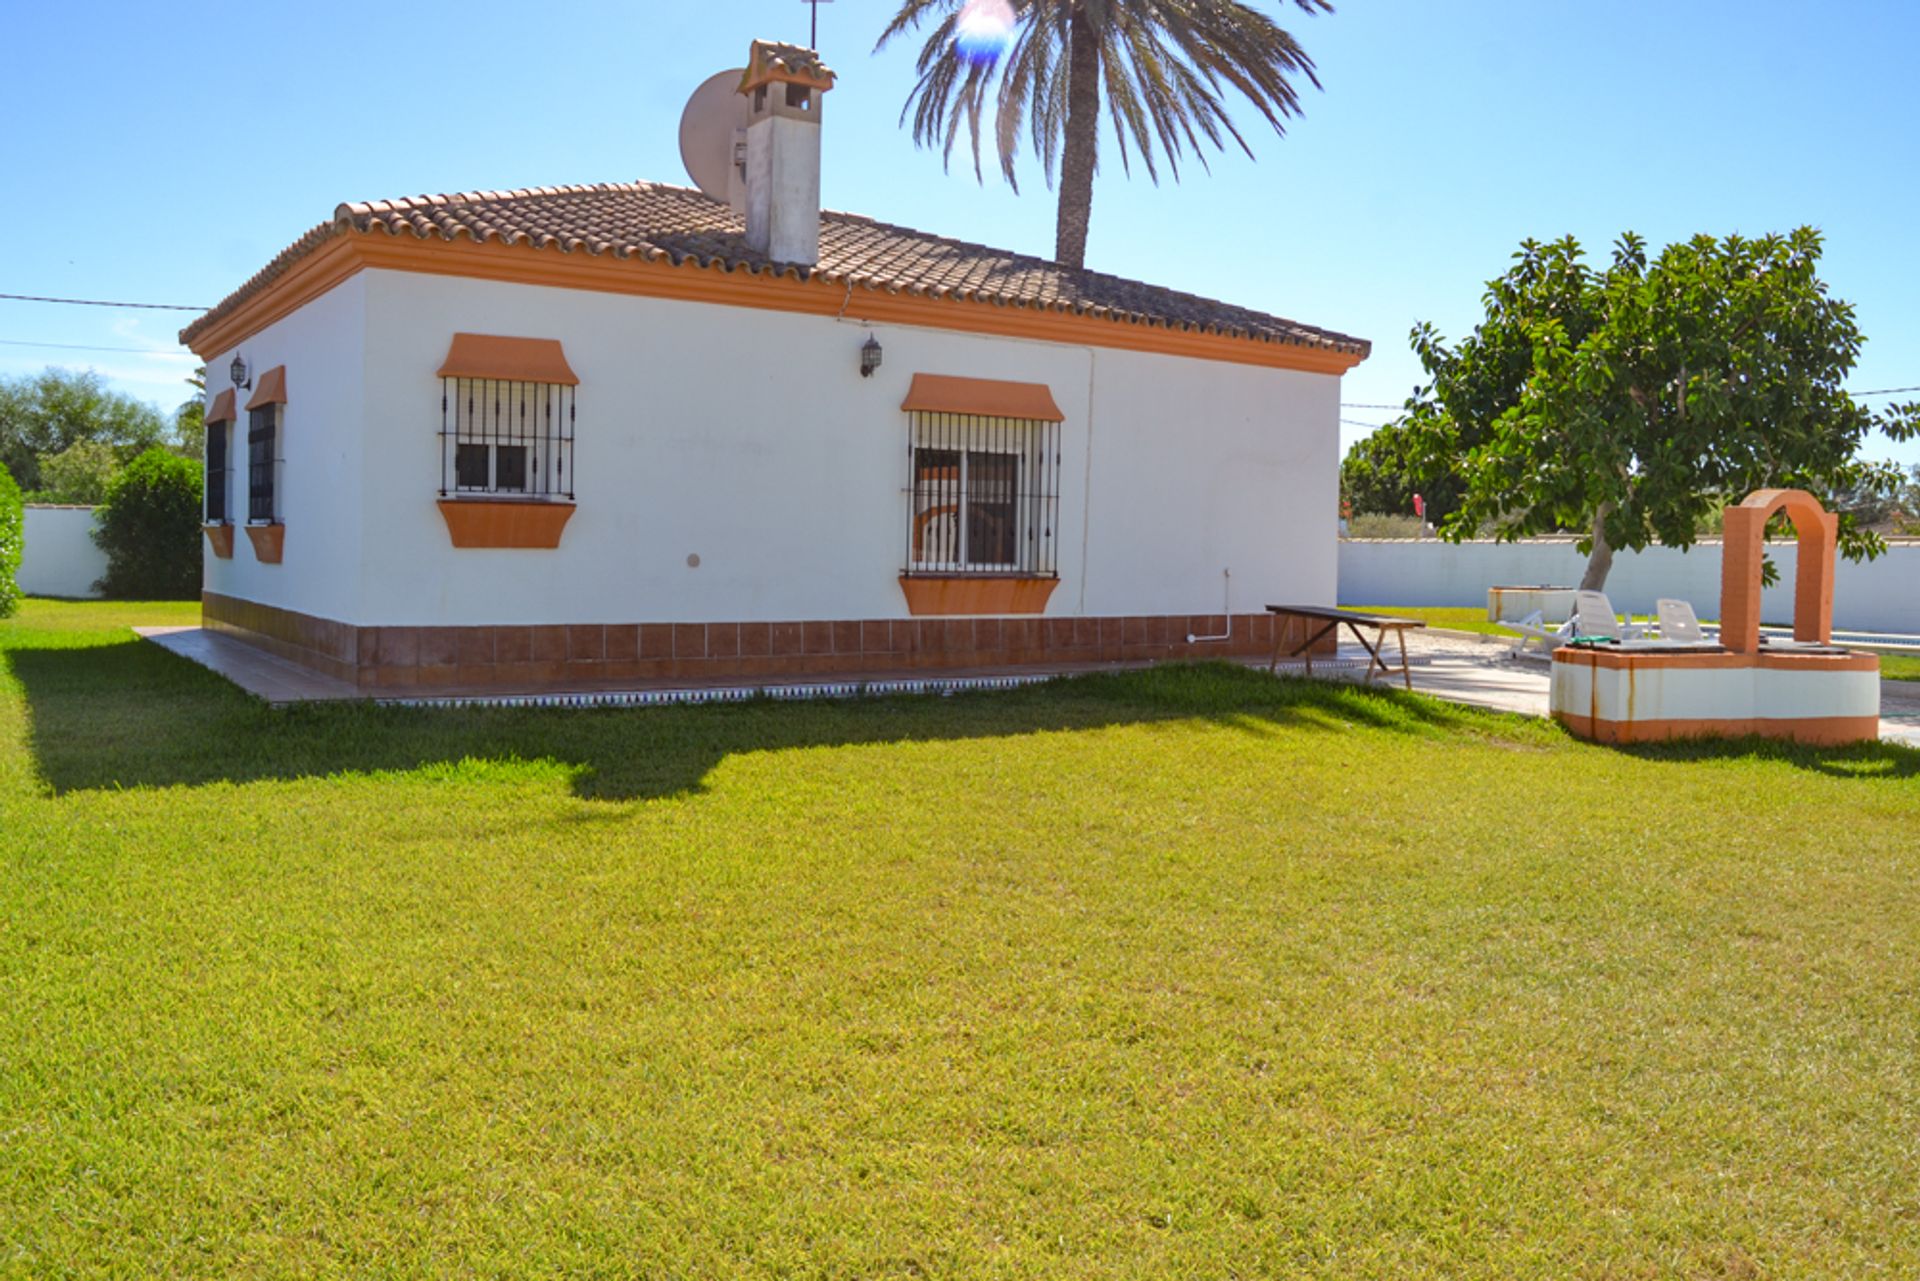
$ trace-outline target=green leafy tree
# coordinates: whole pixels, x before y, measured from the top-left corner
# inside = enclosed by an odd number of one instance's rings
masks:
[[[38,374],[0,382],[0,459],[24,491],[41,489],[40,459],[61,453],[79,440],[93,441],[112,446],[123,460],[163,440],[166,424],[157,410],[143,402],[108,390],[100,375],[49,368]]]
[[[139,455],[117,475],[96,518],[95,542],[107,553],[108,569],[99,586],[108,596],[136,599],[193,599],[199,595],[202,575],[202,468],[194,462],[156,446]]]
[[[0,467],[0,618],[11,616],[16,610],[19,599],[16,577],[22,556],[24,536],[24,511],[21,493],[8,470]]]
[[[1059,176],[1055,259],[1068,267],[1083,267],[1103,110],[1114,132],[1123,169],[1130,172],[1136,157],[1155,183],[1163,166],[1177,181],[1180,163],[1191,153],[1205,167],[1207,150],[1234,144],[1251,157],[1250,145],[1227,113],[1229,93],[1242,96],[1278,135],[1301,105],[1292,77],[1303,75],[1318,88],[1313,62],[1291,34],[1254,6],[1227,0],[1008,0],[1016,28],[1009,48],[973,51],[960,27],[964,0],[904,0],[875,49],[929,21],[933,22],[917,61],[919,78],[902,113],[919,145],[940,147],[949,158],[963,127],[970,137],[976,175],[981,175],[982,122],[989,116],[1002,174],[1017,191],[1016,164],[1023,134],[1029,139],[1050,187]],[[1304,13],[1332,12],[1331,0],[1292,0]]]
[[[1896,479],[1887,464],[1862,462],[1857,451],[1876,429],[1897,440],[1920,432],[1920,403],[1873,413],[1843,391],[1863,341],[1849,304],[1833,298],[1816,272],[1823,239],[1806,227],[1787,235],[1696,237],[1649,258],[1643,240],[1627,233],[1604,270],[1588,266],[1575,239],[1523,243],[1510,269],[1486,288],[1484,319],[1469,337],[1450,347],[1427,323],[1415,327],[1412,343],[1432,383],[1416,390],[1407,424],[1414,451],[1431,460],[1451,460],[1465,482],[1463,498],[1440,532],[1457,541],[1488,525],[1502,539],[1577,529],[1588,561],[1581,586],[1596,590],[1604,584],[1616,549],[1692,545],[1704,516],[1760,487],[1800,487],[1824,498],[1880,489]],[[1839,545],[1851,559],[1878,555],[1883,541],[1843,511]]]
[[[94,440],[78,440],[59,453],[42,457],[39,461],[42,488],[35,496],[45,502],[96,505],[104,501],[111,483],[123,466],[119,454],[112,446]]]
[[[1464,485],[1450,458],[1429,456],[1416,448],[1403,421],[1383,425],[1351,447],[1341,468],[1341,493],[1354,514],[1413,515],[1413,495],[1420,494],[1426,506],[1425,518],[1437,526],[1458,508]]]
[[[177,407],[174,418],[175,440],[175,451],[185,458],[204,459],[206,433],[204,396],[206,385],[206,372],[203,364],[197,367],[185,381],[194,389],[195,394]]]

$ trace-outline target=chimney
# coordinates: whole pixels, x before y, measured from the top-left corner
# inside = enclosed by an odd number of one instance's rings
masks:
[[[823,95],[834,86],[835,73],[822,64],[817,53],[799,46],[755,40],[739,90],[748,98],[745,175],[747,239],[750,247],[775,261],[811,267],[817,263],[820,213],[820,118]]]

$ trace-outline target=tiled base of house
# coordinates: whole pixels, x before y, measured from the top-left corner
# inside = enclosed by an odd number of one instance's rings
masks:
[[[1226,616],[1139,616],[1098,618],[924,619],[731,623],[441,627],[361,627],[204,592],[203,626],[373,692],[553,688],[614,681],[707,681],[737,678],[809,678],[866,673],[1265,656],[1272,654],[1278,628],[1290,650],[1306,637],[1305,622],[1263,614],[1234,616],[1229,640],[1187,642],[1187,635],[1212,636],[1228,631]],[[1335,652],[1330,636],[1314,647],[1316,654]]]

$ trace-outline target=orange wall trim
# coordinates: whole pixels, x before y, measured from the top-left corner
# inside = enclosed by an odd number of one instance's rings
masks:
[[[285,528],[284,524],[258,525],[248,524],[245,528],[257,562],[268,564],[282,563]]]
[[[230,313],[193,336],[192,349],[204,359],[215,358],[361,270],[375,268],[754,308],[1110,348],[1336,375],[1361,363],[1361,355],[1333,348],[1274,342],[1153,323],[968,299],[891,292],[789,275],[769,276],[695,264],[591,254],[463,239],[448,241],[371,231],[340,233],[302,257]]]
[[[1715,718],[1614,721],[1566,712],[1555,712],[1555,718],[1576,736],[1611,745],[1666,741],[1678,739],[1759,736],[1821,746],[1835,746],[1879,739],[1879,722],[1877,717],[1828,717],[1729,719]]]
[[[272,404],[286,403],[288,399],[286,385],[286,367],[280,364],[264,372],[257,380],[257,389],[245,407],[250,411]]]
[[[1041,614],[1059,581],[1054,578],[902,575],[899,580],[911,615],[919,616],[962,615],[1008,615]]]
[[[947,413],[1042,421],[1061,422],[1064,418],[1046,385],[960,376],[916,373],[901,408],[905,411]]]
[[[495,501],[475,499],[440,499],[438,505],[455,548],[508,548],[553,549],[559,546],[562,533],[575,510],[574,503],[526,501]]]
[[[455,333],[447,357],[437,376],[578,385],[579,379],[566,360],[562,345],[558,340]]]
[[[1729,652],[1671,653],[1652,653],[1629,648],[1564,646],[1554,651],[1553,662],[1613,670],[1685,669],[1694,670],[1751,668],[1825,672],[1878,671],[1880,659],[1876,654],[1860,651],[1829,653],[1798,653],[1788,650],[1762,650],[1753,654]]]
[[[234,543],[234,527],[230,524],[206,524],[202,527],[214,555],[221,559],[230,559],[233,553]]]

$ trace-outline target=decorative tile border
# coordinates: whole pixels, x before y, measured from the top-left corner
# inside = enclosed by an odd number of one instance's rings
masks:
[[[378,697],[373,700],[377,705],[425,708],[629,708],[745,702],[760,699],[779,701],[874,698],[908,695],[951,695],[956,693],[1014,689],[1092,673],[1083,671],[1052,672],[920,679],[898,678],[863,681],[571,693]],[[1315,669],[1360,671],[1366,664],[1360,659],[1332,659],[1317,663]]]
[[[688,681],[731,688],[777,687],[794,679],[906,671],[947,669],[982,669],[1271,656],[1279,627],[1290,649],[1305,638],[1304,622],[1264,614],[1234,616],[1231,640],[1189,642],[1187,636],[1216,636],[1228,629],[1226,616],[951,618],[447,627],[360,627],[211,593],[203,594],[205,626],[387,697],[441,690],[534,689]],[[1314,652],[1334,654],[1330,637]]]

